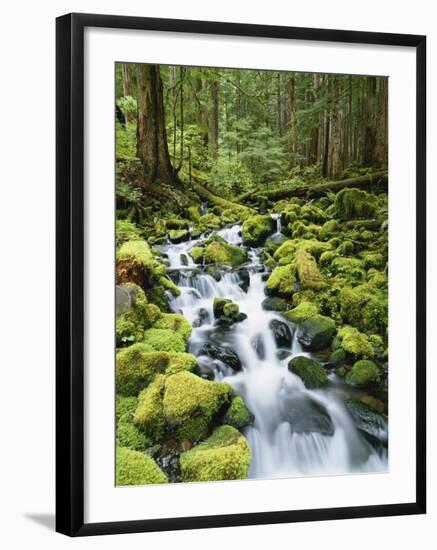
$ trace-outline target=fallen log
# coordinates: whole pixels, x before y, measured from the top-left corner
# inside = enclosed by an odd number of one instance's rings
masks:
[[[388,175],[387,171],[374,172],[375,173],[334,182],[320,184],[304,185],[292,188],[263,191],[262,195],[266,197],[270,200],[279,200],[292,197],[296,197],[311,198],[323,196],[327,191],[336,192],[346,188],[359,188],[368,187],[374,184],[379,184],[387,187],[388,179]],[[247,197],[252,199],[258,196],[257,194]]]
[[[385,220],[383,219],[359,219],[347,221],[342,224],[346,229],[352,229],[356,227],[362,227],[366,229],[373,230],[378,230],[382,227]]]
[[[235,198],[235,201],[238,202],[238,203],[243,202],[260,191],[258,187],[256,187],[242,194]]]
[[[201,198],[205,200],[214,205],[216,205],[226,209],[230,208],[240,210],[251,211],[252,209],[247,206],[230,201],[219,196],[215,195],[205,188],[197,184],[193,184],[193,189],[197,194]]]

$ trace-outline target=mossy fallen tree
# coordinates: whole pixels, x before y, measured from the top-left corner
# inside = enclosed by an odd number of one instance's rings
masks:
[[[296,197],[312,198],[322,196],[327,192],[337,192],[343,189],[350,188],[366,188],[377,184],[386,187],[388,182],[388,175],[387,171],[381,171],[371,174],[347,179],[335,182],[331,182],[322,184],[306,185],[295,187],[282,189],[268,190],[263,190],[262,197],[275,201],[287,198]],[[257,193],[248,196],[246,200],[250,202],[257,200],[261,196]]]
[[[197,184],[193,184],[193,189],[201,199],[208,201],[211,204],[215,206],[219,206],[225,209],[233,209],[235,210],[249,213],[251,210],[250,208],[244,205],[236,203],[215,195],[205,188]]]

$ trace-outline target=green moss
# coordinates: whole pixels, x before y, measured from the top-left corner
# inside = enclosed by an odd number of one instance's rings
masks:
[[[266,283],[266,289],[268,293],[275,294],[288,297],[292,295],[295,289],[296,277],[296,269],[293,263],[285,266],[279,266],[274,269]]]
[[[346,381],[354,385],[365,385],[369,384],[373,382],[378,382],[380,378],[380,370],[373,361],[364,359],[356,362],[348,373],[346,377]]]
[[[137,451],[141,451],[145,449],[147,440],[146,435],[142,432],[129,420],[123,419],[118,423],[116,431],[116,438],[117,442],[120,446],[125,447]]]
[[[326,251],[321,254],[319,262],[321,267],[326,267],[330,266],[335,257],[337,256],[335,252],[331,251]]]
[[[116,385],[117,393],[125,396],[136,395],[151,382],[156,374],[164,372],[168,366],[169,362],[169,354],[165,352],[151,352],[150,346],[138,343],[123,349],[118,352],[116,358]]]
[[[165,483],[168,481],[166,476],[152,458],[143,453],[126,448],[118,446],[116,456],[116,486],[139,485]]]
[[[365,191],[355,188],[345,188],[336,194],[334,205],[337,217],[343,220],[348,220],[358,218],[372,218],[376,212],[377,202],[375,197]]]
[[[220,218],[216,215],[212,213],[208,213],[201,216],[198,221],[198,225],[202,227],[206,230],[206,229],[210,229],[214,230],[220,228],[222,224]]]
[[[331,268],[334,273],[347,275],[354,280],[360,280],[364,279],[365,275],[365,271],[363,267],[363,262],[356,258],[335,257],[331,263]]]
[[[197,360],[195,356],[189,353],[178,353],[170,352],[169,354],[168,365],[164,373],[167,375],[175,374],[182,371],[195,372],[197,369]]]
[[[138,404],[133,417],[134,422],[154,444],[158,442],[163,438],[165,428],[165,423],[163,405],[163,398],[165,386],[165,375],[157,375],[153,381],[148,387],[141,391],[138,397]]]
[[[332,237],[335,233],[337,233],[339,228],[339,224],[338,220],[333,219],[335,220],[330,220],[324,223],[319,232],[319,238],[323,241],[325,241]]]
[[[204,249],[203,258],[206,263],[212,263],[220,265],[227,265],[233,267],[235,267],[247,261],[247,252],[243,249],[237,246],[228,243],[219,236],[216,235],[210,238],[205,244],[206,245]]]
[[[196,263],[201,263],[203,259],[204,249],[205,248],[197,246],[190,249],[189,254]]]
[[[322,276],[319,271],[316,261],[309,253],[301,249],[297,249],[295,256],[295,263],[297,270],[298,278],[302,288],[315,289],[320,289],[326,287],[326,284]]]
[[[223,426],[216,429],[212,435],[204,442],[196,446],[192,449],[186,452],[182,453],[180,461],[181,467],[181,472],[183,481],[194,481],[198,482],[205,481],[247,479],[250,463],[250,449],[246,440],[236,429],[231,426]]]
[[[359,332],[355,327],[346,326],[338,330],[338,336],[341,342],[341,346],[343,350],[351,354],[356,358],[360,357],[365,358],[372,358],[374,355],[374,349],[367,336]]]
[[[137,285],[133,283],[125,283],[122,287],[129,294],[130,304],[130,308],[117,317],[116,322],[116,333],[117,345],[142,341],[145,327],[150,325],[150,313],[153,318],[153,311],[151,311],[143,290]]]
[[[124,220],[116,220],[116,245],[118,246],[127,241],[134,240],[140,240],[140,231],[138,227],[134,224],[128,221]]]
[[[354,245],[352,241],[348,240],[344,240],[337,248],[336,251],[339,255],[344,256],[349,256],[353,254],[354,250]]]
[[[161,314],[158,319],[154,322],[153,328],[162,329],[166,329],[171,330],[175,332],[182,337],[185,342],[187,342],[192,332],[192,328],[190,323],[180,314],[171,313],[169,314]]]
[[[298,243],[298,249],[303,250],[312,255],[316,260],[319,259],[324,252],[330,249],[329,243],[322,242],[318,240],[314,239],[310,239],[308,240],[304,240]]]
[[[328,317],[320,315],[316,315],[309,318],[300,325],[298,336],[298,340],[308,349],[314,351],[320,350],[328,346],[331,342],[336,333],[335,322]]]
[[[290,311],[284,313],[284,316],[291,321],[297,324],[301,324],[308,319],[318,314],[318,309],[316,305],[310,302],[302,301],[298,306],[294,308]]]
[[[240,219],[241,212],[237,209],[227,208],[222,211],[221,216],[221,220],[226,224],[232,224],[238,222]]]
[[[371,285],[364,284],[353,288],[347,286],[341,289],[338,297],[339,311],[343,322],[355,326],[364,331],[378,333],[385,333],[388,321],[388,299],[385,284],[381,289]]]
[[[300,218],[317,224],[325,222],[325,215],[323,210],[312,204],[307,204],[302,206],[300,210]]]
[[[254,422],[254,417],[245,404],[243,400],[240,396],[236,396],[232,401],[230,406],[224,416],[223,420],[223,424],[227,424],[232,426],[240,430],[246,427]]]
[[[347,357],[346,352],[342,349],[338,349],[334,351],[330,355],[329,359],[329,363],[330,363],[337,367],[342,367],[346,361]]]
[[[187,372],[182,372],[168,377],[165,384],[164,405],[164,415],[167,423],[176,430],[177,438],[181,441],[187,440],[191,442],[196,442],[207,436],[211,421],[220,410],[229,403],[234,394],[232,388],[227,384],[207,381]]]
[[[152,328],[145,331],[143,342],[155,351],[166,351],[183,352],[185,351],[186,343],[180,334],[168,329]]]
[[[384,258],[382,254],[380,253],[374,252],[376,253],[368,253],[364,255],[363,260],[364,267],[367,269],[372,268],[380,268],[384,266]]]
[[[118,251],[116,257],[117,261],[127,260],[131,260],[144,268],[154,270],[160,267],[152,253],[150,248],[146,241],[140,240],[128,241],[123,244]],[[161,274],[165,274],[165,267],[164,268]]]
[[[201,216],[200,210],[198,205],[194,205],[187,208],[187,214],[188,218],[194,222],[198,222]]]
[[[274,259],[280,263],[280,265],[286,265],[291,263],[294,259],[296,248],[296,241],[292,240],[287,240],[278,248],[274,254]]]
[[[247,218],[242,227],[242,235],[244,243],[250,246],[257,246],[261,244],[274,229],[274,222],[270,216],[262,215],[255,215]]]
[[[117,421],[124,416],[131,417],[135,411],[138,404],[138,398],[134,396],[128,396],[116,395],[116,417]]]
[[[312,389],[323,387],[328,384],[328,379],[326,373],[320,364],[314,360],[304,356],[295,356],[288,364],[288,369],[301,378],[307,388]]]
[[[189,231],[186,229],[170,229],[168,233],[169,240],[174,243],[178,243],[189,239],[190,235]]]

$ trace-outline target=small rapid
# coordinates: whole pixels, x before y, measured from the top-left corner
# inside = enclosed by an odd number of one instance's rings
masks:
[[[330,374],[331,384],[326,389],[308,390],[299,377],[288,370],[288,362],[296,355],[313,356],[304,350],[298,341],[296,327],[277,312],[264,310],[262,303],[266,297],[264,290],[267,273],[260,259],[262,249],[249,248],[247,264],[234,269],[221,269],[219,275],[214,277],[200,266],[195,264],[189,254],[191,248],[207,237],[197,239],[177,244],[166,243],[157,247],[169,259],[168,273],[181,290],[180,297],[170,299],[172,310],[183,314],[194,327],[189,343],[189,351],[196,355],[202,374],[210,379],[228,382],[244,400],[256,419],[253,424],[243,430],[252,451],[249,478],[268,478],[292,476],[339,474],[358,472],[378,472],[387,470],[387,452],[384,446],[371,444],[357,428],[342,399],[342,385]],[[231,299],[248,318],[229,327],[215,325],[213,302],[215,297]],[[218,358],[210,357],[205,351],[206,343],[234,353],[241,363],[241,370],[237,371]],[[241,226],[237,224],[213,232],[231,244],[242,246]],[[272,320],[287,325],[291,341],[278,347],[272,327]],[[280,216],[272,216],[276,221],[276,236],[281,233]],[[381,439],[387,436],[387,425],[381,427]]]

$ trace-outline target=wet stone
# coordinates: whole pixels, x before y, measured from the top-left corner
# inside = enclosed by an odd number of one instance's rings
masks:
[[[276,344],[279,347],[291,348],[292,340],[292,332],[289,326],[285,323],[279,320],[273,319],[269,325],[273,333]]]
[[[298,392],[292,392],[281,399],[280,405],[280,409],[283,420],[288,422],[290,425],[291,432],[300,434],[305,433],[319,433],[323,435],[332,436],[335,430],[333,423],[328,412],[325,407],[316,401]]]
[[[228,348],[218,346],[209,342],[204,344],[199,351],[199,355],[206,355],[214,359],[220,360],[222,362],[233,370],[236,371],[242,371],[242,366],[240,360],[238,356],[235,352]]]

